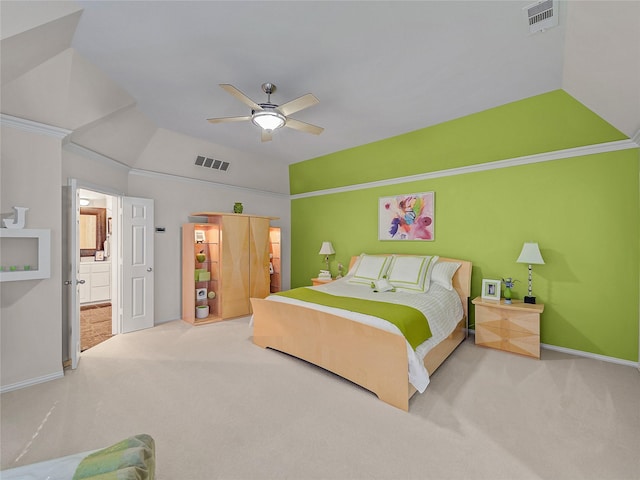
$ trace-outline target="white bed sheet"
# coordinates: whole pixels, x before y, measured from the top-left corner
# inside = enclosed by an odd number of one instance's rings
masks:
[[[313,287],[309,287],[332,295],[348,296],[411,306],[421,311],[429,321],[432,337],[418,346],[415,351],[406,341],[409,368],[408,375],[409,382],[422,394],[429,384],[429,375],[424,365],[424,358],[429,351],[452,333],[463,314],[463,308],[456,290],[450,291],[438,284],[432,283],[428,291],[423,294],[400,292],[393,292],[375,293],[369,286],[350,284],[346,277],[330,283]],[[311,303],[276,295],[270,295],[268,300],[299,305],[309,308],[337,315],[390,332],[401,335],[401,331],[392,323],[377,317]]]

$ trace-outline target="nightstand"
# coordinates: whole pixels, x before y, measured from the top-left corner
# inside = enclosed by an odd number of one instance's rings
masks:
[[[513,300],[511,304],[505,304],[504,299],[498,300],[487,300],[477,297],[471,301],[475,306],[475,344],[533,357],[540,359],[540,315],[544,309],[544,304],[527,304],[519,300]]]
[[[312,286],[316,286],[325,284],[330,283],[336,279],[332,278],[328,279],[322,278],[313,278],[311,279],[312,283]]]

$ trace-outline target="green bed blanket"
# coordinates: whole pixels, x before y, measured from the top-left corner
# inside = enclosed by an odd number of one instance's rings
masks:
[[[332,295],[306,287],[302,287],[278,293],[276,295],[321,305],[337,308],[381,318],[397,326],[414,350],[422,343],[432,336],[428,320],[421,311],[409,306],[384,302]]]

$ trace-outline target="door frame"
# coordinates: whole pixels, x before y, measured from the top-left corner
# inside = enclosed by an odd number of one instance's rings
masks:
[[[75,192],[79,190],[87,190],[113,197],[112,212],[112,240],[111,247],[112,263],[111,274],[112,334],[119,334],[122,329],[122,314],[121,287],[120,283],[122,266],[121,241],[121,211],[122,199],[125,195],[124,193],[98,184],[75,178],[68,178],[67,186],[74,188]],[[70,327],[72,332],[78,332],[78,343],[80,333],[79,296],[75,295],[76,305],[69,305],[69,309],[76,309],[78,315],[69,314],[65,320],[73,323]],[[74,210],[74,205],[69,205],[69,214],[75,226],[75,238],[78,238],[79,220],[79,209]],[[74,362],[73,357],[76,346],[69,344],[69,355],[72,362],[72,368],[76,367],[79,361],[79,351]],[[79,260],[76,266],[76,272],[71,272],[73,277],[69,279],[72,283],[72,288],[77,288],[75,282],[77,278],[79,265]],[[62,248],[71,248],[75,243],[70,241]]]

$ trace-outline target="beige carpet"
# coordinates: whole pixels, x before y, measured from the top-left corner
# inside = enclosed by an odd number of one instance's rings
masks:
[[[150,433],[156,441],[158,480],[269,479],[640,479],[640,374],[637,369],[543,350],[541,361],[474,346],[472,337],[458,348],[434,376],[426,392],[411,399],[409,414],[388,406],[363,389],[300,360],[252,345],[247,317],[242,319],[195,327],[178,320],[144,331],[118,335],[82,354],[78,370],[67,372],[64,378],[2,395],[1,466],[7,468],[105,446],[134,433]]]

